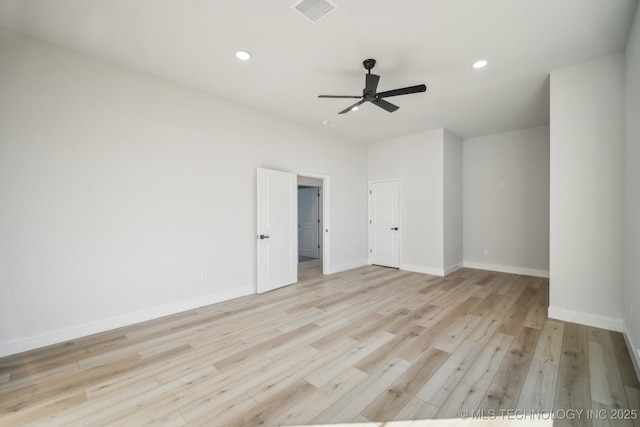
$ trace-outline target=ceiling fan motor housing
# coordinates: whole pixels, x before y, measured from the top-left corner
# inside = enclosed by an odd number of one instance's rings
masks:
[[[376,63],[376,60],[374,59],[367,59],[363,61],[363,64],[364,68],[370,72],[371,69],[373,69]]]

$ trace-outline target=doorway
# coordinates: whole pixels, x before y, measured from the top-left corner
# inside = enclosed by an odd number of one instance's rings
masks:
[[[321,187],[298,185],[298,250],[299,262],[303,262],[321,258],[321,231],[322,227],[321,216]]]
[[[257,175],[257,294],[291,284],[303,279],[323,274],[331,274],[330,227],[330,176],[296,171],[280,171],[271,169],[257,168]],[[319,187],[320,230],[318,240],[320,245],[318,258],[314,260],[318,265],[309,272],[304,272],[301,278],[298,274],[298,191],[298,179],[301,186]]]
[[[309,276],[321,274],[323,271],[323,179],[302,175],[298,175],[298,267],[300,275]]]

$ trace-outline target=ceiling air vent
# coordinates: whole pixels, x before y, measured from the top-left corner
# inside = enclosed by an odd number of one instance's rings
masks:
[[[335,5],[326,0],[301,0],[292,5],[291,7],[303,15],[314,23],[335,9],[336,7]]]

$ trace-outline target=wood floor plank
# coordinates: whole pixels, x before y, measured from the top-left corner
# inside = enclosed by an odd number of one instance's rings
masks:
[[[308,422],[311,424],[327,424],[339,422],[347,422],[352,420],[356,417],[375,399],[382,394],[405,372],[410,368],[411,363],[398,358],[394,358],[388,362],[385,366],[371,375],[348,393],[339,401]]]
[[[506,314],[509,313],[515,302],[509,300],[504,296],[493,293],[490,295],[496,299],[495,304],[491,306],[491,309],[483,313],[477,326],[468,337],[471,340],[484,343],[486,344],[491,338],[504,324]],[[475,307],[471,312],[471,314],[478,315]]]
[[[155,377],[160,384],[164,384],[175,380],[194,371],[210,367],[219,373],[219,371],[213,364],[211,360],[207,357],[209,353],[205,350],[201,349],[196,349],[179,358],[175,358],[171,360],[150,366],[149,369],[155,371]]]
[[[0,425],[204,425],[208,426],[302,424],[361,422],[370,425],[396,420],[434,419],[434,425],[451,425],[461,409],[588,409],[597,410],[636,409],[640,406],[640,386],[624,337],[619,333],[546,318],[549,294],[548,279],[464,268],[444,277],[370,266],[323,276],[320,259],[300,267],[299,283],[264,294],[248,296],[0,359]],[[606,425],[607,420],[578,419],[557,421],[556,425]],[[512,425],[508,419],[499,425]]]
[[[13,391],[9,394],[5,395],[0,402],[0,415],[6,413],[16,412],[35,404],[43,400],[47,400],[66,393],[72,394],[86,387],[99,382],[111,376],[117,375],[130,369],[140,366],[140,358],[137,356],[131,356],[126,358],[117,360],[104,366],[92,368],[88,370],[81,371],[83,375],[79,375],[75,373],[62,375],[56,378],[48,379],[37,384],[23,389]]]
[[[246,394],[241,394],[220,405],[212,406],[197,418],[187,422],[185,425],[192,427],[228,426],[232,421],[237,419],[249,411],[257,405],[256,401]]]
[[[278,347],[297,337],[302,336],[319,328],[317,325],[311,324],[307,324],[284,334],[276,335],[276,336],[237,352],[223,359],[214,361],[215,366],[222,371],[226,368],[230,366],[244,361],[249,360],[253,357]]]
[[[628,407],[624,386],[618,369],[613,347],[609,345],[604,345],[597,342],[590,341],[588,344],[589,360],[589,372],[591,396],[592,400],[616,409]]]
[[[376,312],[370,313],[356,320],[341,327],[330,334],[323,334],[323,336],[308,344],[321,350],[333,344],[337,340],[348,337],[358,333],[359,330],[366,329],[369,325],[385,318]]]
[[[594,427],[634,427],[634,421],[628,412],[624,413],[620,408],[614,408],[608,405],[605,405],[597,401],[592,401],[592,409],[589,415],[592,421]]]
[[[488,343],[483,348],[472,364],[463,375],[462,380],[473,387],[485,390],[488,389],[495,375],[500,367],[510,348],[513,341],[514,337],[500,333],[496,333]]]
[[[539,336],[539,330],[531,328],[523,327],[512,343],[508,354],[503,361],[487,391],[480,407],[487,410],[491,409],[496,410],[517,407],[518,399],[526,378]]]
[[[341,373],[326,384],[318,389],[311,395],[309,396],[309,400],[319,402],[319,404],[313,405],[309,405],[308,401],[301,401],[270,421],[274,425],[301,425],[318,416],[329,407],[340,400],[349,392],[369,376],[356,368],[350,367]]]
[[[413,397],[396,416],[394,420],[426,420],[434,418],[439,408],[423,401],[423,400]]]
[[[411,328],[402,334],[396,336],[386,344],[380,347],[354,365],[357,368],[367,373],[372,374],[383,366],[405,348],[413,344],[421,335],[425,329],[424,327],[413,325]]]
[[[9,395],[24,389],[36,390],[41,383],[45,381],[58,378],[67,375],[76,375],[81,371],[76,361],[67,365],[62,365],[50,370],[36,372],[33,376],[23,376],[16,378],[12,377],[11,372],[7,373],[10,379],[2,384],[2,390],[3,394]],[[0,402],[0,407],[2,406],[2,402]]]
[[[624,337],[621,333],[611,332],[610,334],[620,372],[624,385],[633,388],[640,389],[640,382],[637,377],[636,372],[631,359],[630,353],[625,341]]]
[[[399,334],[415,323],[420,321],[437,308],[437,307],[429,303],[427,303],[415,308],[411,311],[408,307],[404,307],[389,315],[384,317],[385,321],[381,328],[390,333],[395,334]]]
[[[468,384],[462,380],[457,385],[444,403],[440,407],[434,418],[457,419],[461,410],[463,409],[469,411],[478,409],[479,406],[484,397],[486,392],[484,389]]]
[[[421,332],[417,339],[403,349],[398,355],[406,360],[415,361],[424,350],[429,347],[438,339],[446,334],[450,325],[457,320],[470,313],[474,306],[479,303],[480,299],[475,297],[469,297],[464,302],[453,305],[453,309],[450,310],[434,324],[429,327],[425,327]],[[416,323],[423,326],[421,321]]]
[[[595,327],[587,326],[587,331],[588,341],[608,346],[613,346],[613,344],[611,336],[610,331]]]
[[[536,295],[532,301],[532,305],[524,319],[523,326],[536,329],[542,329],[547,316],[548,303],[546,297],[546,293],[542,292],[535,288],[530,288],[536,291]],[[527,309],[526,304],[522,309]]]
[[[631,410],[636,409],[639,413],[637,417],[632,414],[631,418],[633,419],[634,425],[636,427],[640,427],[640,389],[635,388],[631,387],[625,386],[625,390],[628,403]]]
[[[415,395],[419,399],[436,407],[440,407],[462,378],[482,348],[482,344],[472,341],[466,341],[458,347],[438,370],[424,385]]]
[[[478,316],[467,314],[454,321],[447,329],[446,333],[442,335],[434,342],[433,347],[446,352],[452,353],[456,350],[475,328],[481,319],[480,316]]]
[[[423,386],[451,355],[446,352],[433,348],[429,350],[418,360],[383,393],[367,406],[361,415],[372,421],[383,421],[391,417],[394,418],[406,405],[411,399]]]
[[[317,389],[313,386],[304,380],[299,381],[283,390],[266,401],[256,405],[236,418],[228,422],[227,426],[244,426],[251,425],[255,426],[264,425],[276,425],[271,421],[277,418],[280,414],[284,413],[297,403],[311,396]]]
[[[546,319],[541,331],[534,355],[534,359],[558,365],[562,351],[562,346],[564,327],[564,322]]]
[[[183,400],[179,407],[180,412],[188,421],[192,421],[204,415],[212,406],[223,406],[236,397],[245,394],[264,383],[275,384],[275,378],[282,378],[283,374],[290,374],[287,378],[287,382],[283,382],[283,386],[300,380],[293,375],[292,368],[298,368],[302,365],[309,365],[320,356],[315,348],[308,347],[305,352],[299,352],[296,356],[296,361],[292,363],[284,360],[274,361],[257,369],[248,365],[240,364],[233,366],[229,370],[191,387],[178,397]]]
[[[585,326],[571,323],[566,323],[564,327],[563,341],[558,373],[554,405],[554,410],[564,410],[568,409],[585,410],[591,407],[591,396],[590,387],[587,332]],[[590,426],[591,421],[583,418],[575,420],[575,425]]]
[[[97,424],[104,425],[115,423],[122,425],[127,423],[118,421],[124,418],[142,420],[149,422],[168,416],[170,412],[177,407],[176,402],[181,400],[178,396],[186,396],[185,391],[197,384],[205,383],[212,375],[216,375],[217,371],[207,368],[186,375],[171,383],[160,385],[149,390],[145,390],[125,400],[100,407],[94,404],[94,411],[91,415],[91,420]],[[83,426],[88,423],[84,417],[73,422],[68,422],[69,426]],[[166,404],[171,399],[175,401],[173,405]],[[110,395],[119,394],[115,390]]]
[[[517,405],[518,408],[537,410],[541,410],[552,411],[555,397],[558,365],[552,363],[548,360],[538,360],[534,358],[531,362],[530,367],[521,390]]]
[[[324,327],[313,330],[281,344],[274,348],[265,351],[263,354],[267,357],[273,360],[282,358],[294,353],[300,348],[311,346],[317,349],[319,347],[310,345],[313,343],[321,342],[322,351],[332,348],[336,342],[341,342],[345,340],[343,336],[337,332],[344,328],[344,322],[337,322],[334,324],[330,324]]]
[[[499,331],[502,333],[515,336],[523,325],[525,319],[529,310],[536,298],[538,291],[530,288],[525,288],[520,293],[511,310]]]
[[[12,414],[8,414],[4,417],[0,416],[0,425],[7,425],[20,426],[27,425],[31,423],[36,423],[51,414],[61,412],[71,408],[76,408],[87,401],[87,397],[83,392],[79,392],[72,394],[68,394],[57,397],[39,404],[31,406],[24,410],[16,412]]]
[[[314,372],[306,376],[305,380],[319,389],[326,384],[339,373],[354,365],[368,354],[393,339],[393,335],[383,331],[370,338],[370,339],[362,342],[356,347],[337,358],[330,364],[318,369]]]
[[[502,295],[492,293],[481,299],[481,301],[471,310],[470,314],[481,316],[486,316],[491,313],[501,309],[505,304],[506,298]]]
[[[86,401],[74,406],[59,411],[51,412],[46,416],[37,421],[43,425],[53,425],[66,426],[83,419],[86,424],[92,423],[97,424],[93,417],[95,413],[107,408],[111,407],[147,391],[155,390],[158,386],[157,380],[151,378],[136,384],[132,387],[125,388],[118,392],[102,396],[96,399]],[[7,421],[12,421],[10,416]]]

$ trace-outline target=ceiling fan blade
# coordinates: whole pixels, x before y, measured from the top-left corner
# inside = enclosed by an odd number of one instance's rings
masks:
[[[361,96],[349,96],[343,95],[345,96],[339,95],[319,95],[318,98],[341,98],[358,99],[363,97]]]
[[[362,100],[354,104],[342,111],[337,114],[344,114],[352,110],[353,108],[358,106],[364,103],[366,101]]]
[[[419,85],[392,90],[378,93],[377,96],[378,98],[382,98],[394,96],[410,94],[424,92],[426,91],[426,85],[422,84],[423,85]]]
[[[366,74],[365,88],[365,92],[370,93],[373,95],[376,93],[377,88],[380,77],[379,75],[371,74]]]
[[[399,107],[382,99],[378,98],[376,98],[376,99],[372,101],[372,103],[385,110],[389,112],[393,112],[399,109]]]

